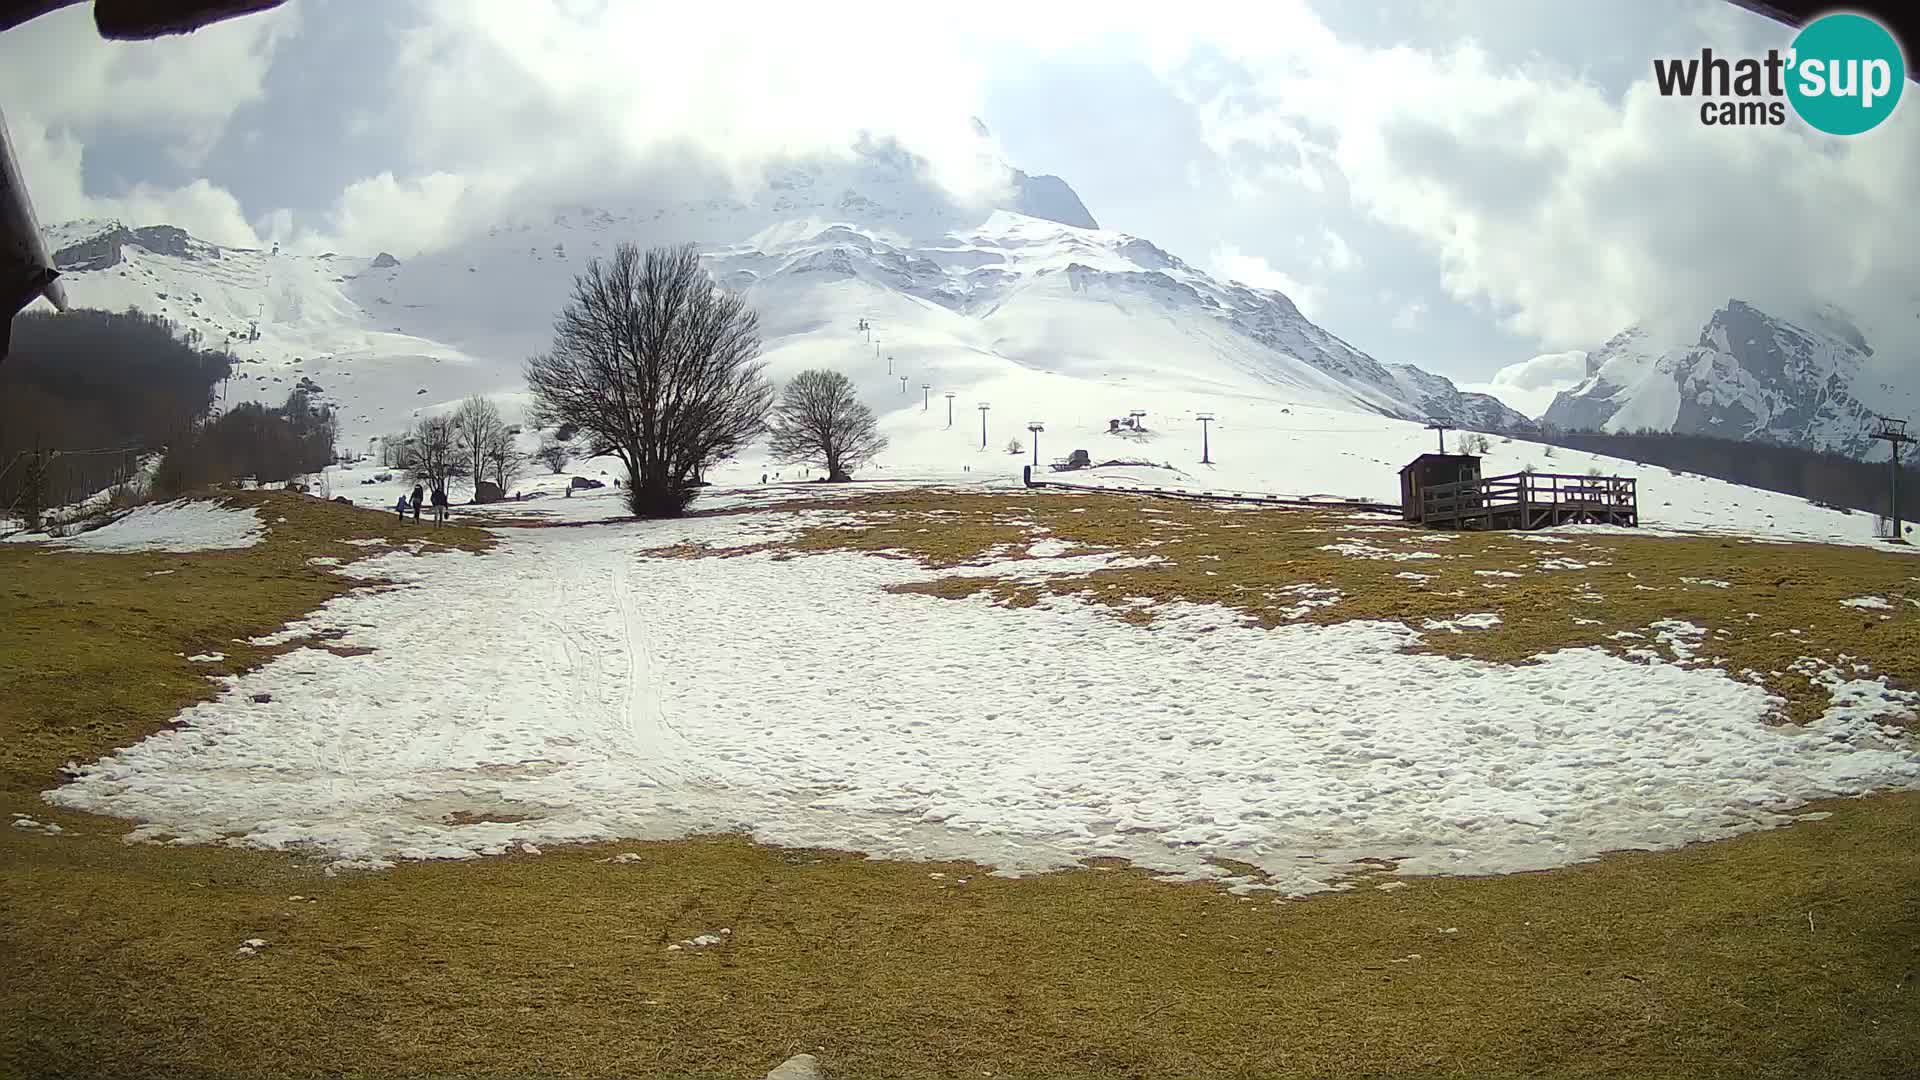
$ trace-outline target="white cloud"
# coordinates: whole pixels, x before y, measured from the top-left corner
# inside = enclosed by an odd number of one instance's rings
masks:
[[[1399,308],[1390,324],[1395,328],[1409,331],[1417,329],[1428,308],[1424,302],[1416,300],[1406,304]]]
[[[76,5],[30,21],[0,37],[0,101],[16,103],[5,116],[38,217],[48,223],[84,217],[120,218],[132,224],[171,222],[213,242],[243,245],[257,240],[236,198],[203,176],[175,189],[139,182],[117,195],[89,191],[83,171],[83,147],[89,138],[107,133],[163,139],[173,160],[191,168],[203,159],[237,111],[260,98],[275,51],[298,30],[294,6],[211,26],[191,34],[140,42],[107,41],[97,34],[89,5]]]
[[[1234,166],[1248,207],[1300,198],[1315,185],[1289,182],[1275,160],[1326,171],[1355,208],[1411,237],[1439,260],[1442,287],[1463,304],[1485,304],[1507,329],[1554,347],[1591,346],[1637,320],[1696,326],[1731,296],[1787,311],[1814,299],[1832,299],[1858,311],[1870,335],[1902,350],[1916,343],[1910,282],[1920,278],[1920,215],[1911,210],[1910,189],[1920,170],[1920,110],[1904,109],[1869,135],[1839,141],[1800,128],[1707,128],[1693,106],[1657,95],[1647,66],[1624,95],[1609,94],[1568,67],[1502,62],[1476,45],[1374,48],[1340,40],[1310,14],[1288,8],[1286,35],[1236,31],[1208,43],[1230,61],[1226,77],[1215,64],[1199,76],[1176,60],[1161,69],[1171,85],[1195,105],[1209,147]],[[1787,33],[1749,14],[1677,10],[1671,20],[1694,34],[1744,48]]]
[[[134,225],[170,222],[205,240],[236,246],[250,246],[258,241],[237,199],[229,192],[201,178],[179,188],[164,188],[142,183],[117,196],[87,195],[83,182],[83,154],[81,142],[66,132],[52,133],[28,115],[25,123],[15,127],[16,114],[8,113],[5,119],[36,215],[44,225],[81,218],[113,218]]]
[[[1318,263],[1323,269],[1335,273],[1347,273],[1359,268],[1361,264],[1360,258],[1340,235],[1331,229],[1322,228],[1322,237],[1324,249]]]
[[[27,104],[22,110],[47,127],[84,137],[107,132],[166,138],[177,160],[196,164],[238,110],[260,99],[266,74],[279,47],[298,31],[298,4],[208,26],[194,33],[138,42],[103,40],[95,28],[90,5],[82,3],[32,20],[0,36],[0,100]]]
[[[1556,394],[1585,380],[1587,352],[1583,350],[1570,350],[1539,355],[1500,369],[1487,384],[1461,385],[1461,390],[1488,393],[1528,416],[1538,418],[1550,406]]]
[[[1903,108],[1877,132],[1849,140],[1819,139],[1800,129],[1704,129],[1687,105],[1652,93],[1643,30],[1741,51],[1784,39],[1784,30],[1717,0],[1576,17],[1534,4],[1433,0],[1394,15],[1391,48],[1336,34],[1305,0],[1239,4],[1201,14],[1138,0],[1113,3],[1095,20],[1076,7],[1000,1],[914,8],[857,0],[826,18],[803,6],[766,4],[716,22],[711,11],[570,0],[421,0],[402,36],[382,108],[345,118],[354,140],[377,133],[406,149],[406,159],[371,163],[324,214],[237,206],[212,177],[170,192],[145,187],[109,197],[82,184],[81,149],[98,133],[137,133],[165,140],[180,161],[197,161],[242,108],[261,98],[266,72],[296,31],[298,4],[153,43],[102,43],[81,4],[0,35],[0,89],[42,217],[162,214],[207,238],[247,243],[254,233],[292,243],[401,254],[446,244],[520,204],[680,186],[705,192],[753,182],[770,159],[845,149],[862,133],[893,139],[930,161],[937,181],[958,199],[987,196],[999,177],[969,127],[998,71],[1073,52],[1140,62],[1190,107],[1207,154],[1183,170],[1233,197],[1240,243],[1272,252],[1286,244],[1255,243],[1263,217],[1308,205],[1361,216],[1285,232],[1301,239],[1279,265],[1225,244],[1212,253],[1221,274],[1286,292],[1306,311],[1374,295],[1386,275],[1416,261],[1382,247],[1380,223],[1426,251],[1459,307],[1551,348],[1594,345],[1631,322],[1667,320],[1687,334],[1732,295],[1787,313],[1817,298],[1847,306],[1886,358],[1909,354],[1920,339],[1912,281],[1920,280],[1920,219],[1906,193],[1920,169],[1920,109]],[[1597,40],[1563,36],[1562,65],[1485,44],[1500,36],[1534,38],[1576,20],[1634,22],[1633,33]],[[1431,283],[1396,279],[1373,321],[1432,322],[1407,296],[1431,291]],[[1641,80],[1623,94],[1587,74],[1610,62]]]
[[[1209,270],[1214,276],[1256,288],[1277,290],[1285,294],[1309,320],[1324,297],[1324,289],[1304,283],[1274,266],[1264,256],[1241,252],[1235,245],[1223,244],[1215,248],[1209,259]]]

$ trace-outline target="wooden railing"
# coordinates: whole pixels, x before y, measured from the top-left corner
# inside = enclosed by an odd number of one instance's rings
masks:
[[[1422,522],[1432,525],[1478,524],[1487,528],[1537,528],[1583,517],[1637,523],[1636,479],[1628,477],[1523,472],[1430,486],[1422,491]]]

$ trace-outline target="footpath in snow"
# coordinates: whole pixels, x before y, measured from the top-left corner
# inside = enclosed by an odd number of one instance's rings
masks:
[[[47,797],[57,804],[138,819],[142,839],[311,846],[340,867],[372,867],[407,858],[465,857],[554,842],[740,829],[766,842],[851,848],[882,856],[977,859],[1010,873],[1065,866],[1087,856],[1120,856],[1174,875],[1223,877],[1212,857],[1254,864],[1287,894],[1329,888],[1364,859],[1396,860],[1402,873],[1485,873],[1554,867],[1620,848],[1660,848],[1783,823],[1803,800],[1920,783],[1920,755],[1855,709],[1801,729],[1765,725],[1766,694],[1717,671],[1570,649],[1515,667],[1401,651],[1424,631],[1385,621],[1256,630],[1217,607],[1163,606],[1151,631],[1069,598],[1022,610],[885,590],[939,576],[908,561],[853,554],[665,559],[656,550],[683,542],[737,548],[841,515],[816,512],[513,531],[493,553],[386,554],[346,570],[413,586],[344,595],[277,638],[334,630],[364,655],[295,649],[182,715],[186,723],[87,767]],[[969,574],[1087,573],[1109,557],[1084,553],[967,568]],[[1475,632],[1467,622],[1423,632]]]

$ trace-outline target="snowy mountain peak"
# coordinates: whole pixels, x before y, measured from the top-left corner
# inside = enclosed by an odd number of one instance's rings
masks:
[[[1628,328],[1588,356],[1586,380],[1557,396],[1542,421],[1560,428],[1617,431],[1650,430],[1764,440],[1854,455],[1867,455],[1874,447],[1867,433],[1877,412],[1905,412],[1913,403],[1887,386],[1866,387],[1861,373],[1873,350],[1845,314],[1831,307],[1810,312],[1803,325],[1769,314],[1744,300],[1732,299],[1708,318],[1693,344],[1660,343],[1642,327]]]
[[[48,232],[58,234],[62,244],[53,248],[53,263],[63,274],[109,268],[120,264],[126,245],[134,245],[152,253],[190,260],[221,258],[221,247],[192,238],[185,230],[169,225],[155,225],[129,229],[118,221],[94,221],[69,223]]]
[[[1026,215],[1079,228],[1097,230],[1100,226],[1068,183],[1059,177],[1050,175],[1031,176],[1021,170],[1014,170],[1013,175],[1016,192],[1013,208]]]
[[[711,198],[644,207],[554,207],[524,212],[446,249],[406,258],[219,248],[167,225],[130,228],[117,222],[61,227],[61,264],[78,304],[159,314],[208,344],[222,343],[237,356],[229,400],[276,400],[297,385],[338,406],[349,438],[383,434],[472,392],[519,396],[523,359],[548,347],[553,317],[589,259],[609,256],[619,244],[698,243],[716,280],[745,294],[760,313],[769,371],[777,379],[811,366],[843,369],[873,401],[908,404],[899,373],[971,394],[1008,380],[1043,378],[1152,404],[1153,391],[1269,400],[1412,420],[1440,418],[1468,428],[1526,431],[1532,422],[1489,397],[1461,392],[1449,380],[1406,364],[1384,365],[1308,320],[1285,294],[1216,279],[1143,238],[1004,208],[972,211],[938,199],[920,175],[885,155],[851,164],[815,162],[785,170],[755,202]]]

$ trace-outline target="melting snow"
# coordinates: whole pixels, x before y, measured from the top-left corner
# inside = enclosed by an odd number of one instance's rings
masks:
[[[139,507],[107,526],[70,537],[50,541],[51,546],[95,552],[159,551],[181,553],[251,547],[264,539],[263,525],[253,507],[226,507],[210,501],[179,501],[170,503]]]
[[[1318,550],[1332,551],[1352,557],[1401,561],[1420,559],[1435,559],[1444,557],[1436,553],[1424,551],[1398,551],[1378,546],[1357,538],[1340,538],[1338,543],[1320,546]]]
[[[1423,624],[1423,629],[1432,630],[1444,630],[1455,633],[1471,629],[1488,629],[1501,623],[1503,619],[1496,613],[1474,613],[1443,620],[1426,620]]]
[[[1391,621],[1251,628],[1237,612],[1164,602],[1150,631],[1114,618],[1111,609],[1056,596],[1024,610],[885,590],[942,576],[908,561],[848,553],[650,559],[648,549],[684,539],[733,547],[765,534],[750,519],[722,518],[521,532],[490,553],[381,554],[341,572],[434,586],[431,605],[414,589],[364,590],[333,600],[287,634],[328,634],[367,653],[298,648],[231,682],[223,696],[181,713],[182,724],[79,770],[49,801],[139,820],[134,839],[311,848],[341,868],[384,866],[400,858],[470,858],[520,845],[745,830],[764,842],[933,860],[975,859],[1016,874],[1112,855],[1173,875],[1221,877],[1212,857],[1253,863],[1289,894],[1333,887],[1363,857],[1393,860],[1403,873],[1486,873],[1554,867],[1621,848],[1662,848],[1786,822],[1782,814],[1808,799],[1920,783],[1920,754],[1875,721],[1867,703],[1840,709],[1805,729],[1767,725],[1774,698],[1713,668],[1632,664],[1597,648],[1561,650],[1520,666],[1409,652],[1423,632]],[[1114,562],[1076,555],[962,571],[1041,574]],[[457,810],[503,808],[522,820],[450,824]],[[1677,652],[1688,634],[1662,623]]]

